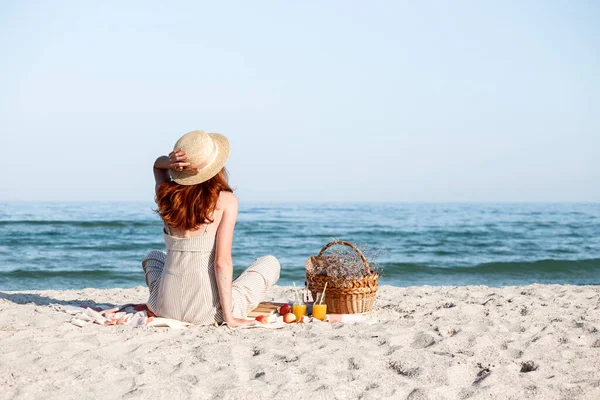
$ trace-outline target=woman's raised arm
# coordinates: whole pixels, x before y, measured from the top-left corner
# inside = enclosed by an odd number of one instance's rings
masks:
[[[183,150],[180,149],[176,151],[172,151],[168,156],[161,156],[156,159],[153,169],[155,180],[155,188],[157,189],[163,182],[172,180],[168,170],[181,171],[186,171],[192,174],[198,172],[198,168],[188,169],[189,164],[187,156]]]

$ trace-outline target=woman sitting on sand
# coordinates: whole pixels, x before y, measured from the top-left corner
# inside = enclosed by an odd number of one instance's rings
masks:
[[[204,325],[223,322],[232,327],[249,324],[244,317],[256,307],[268,290],[279,278],[280,264],[274,256],[259,257],[237,280],[233,280],[232,243],[238,210],[238,201],[228,183],[227,173],[224,166],[230,151],[228,139],[220,134],[192,131],[180,138],[169,156],[161,156],[154,163],[157,211],[164,223],[164,236],[167,252],[152,250],[142,263],[150,293],[147,307],[158,316]]]

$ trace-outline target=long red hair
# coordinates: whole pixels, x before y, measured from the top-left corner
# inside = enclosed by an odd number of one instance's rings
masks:
[[[181,230],[195,230],[201,225],[208,222],[213,223],[212,214],[216,207],[220,192],[224,191],[233,192],[228,183],[228,174],[224,167],[219,173],[209,180],[199,184],[193,185],[180,185],[173,181],[166,181],[160,184],[157,190],[156,196],[157,210],[155,210],[168,225]]]

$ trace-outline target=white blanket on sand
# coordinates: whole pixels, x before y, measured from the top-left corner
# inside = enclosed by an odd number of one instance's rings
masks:
[[[131,304],[118,308],[108,306],[105,309],[101,307],[96,308],[66,305],[56,304],[49,305],[57,310],[65,312],[73,316],[69,323],[82,328],[90,324],[111,325],[127,325],[131,327],[145,326],[154,327],[169,327],[175,329],[184,329],[193,326],[193,324],[172,319],[149,316],[147,310]]]
[[[119,308],[107,306],[91,307],[55,304],[49,304],[56,310],[64,312],[73,316],[70,323],[81,328],[93,324],[106,325],[126,325],[132,327],[148,326],[149,327],[167,327],[175,329],[185,329],[194,326],[193,324],[172,319],[157,317],[150,315],[144,305],[127,304]],[[365,315],[359,314],[346,314],[342,315],[328,316],[324,322],[308,316],[304,317],[302,323],[317,324],[328,322],[347,323],[351,324],[360,323],[374,323],[375,321]],[[283,316],[274,314],[268,317],[268,323],[264,324],[256,321],[250,325],[239,327],[242,329],[253,328],[276,329],[280,329],[288,325],[283,320]]]

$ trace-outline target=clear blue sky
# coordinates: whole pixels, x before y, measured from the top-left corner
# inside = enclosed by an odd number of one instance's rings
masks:
[[[584,1],[454,1],[450,2],[378,1],[150,2],[5,1],[0,3],[0,165],[0,200],[153,200],[152,163],[157,156],[167,153],[181,134],[197,129],[226,134],[233,145],[228,168],[242,201],[600,201],[600,3]]]

